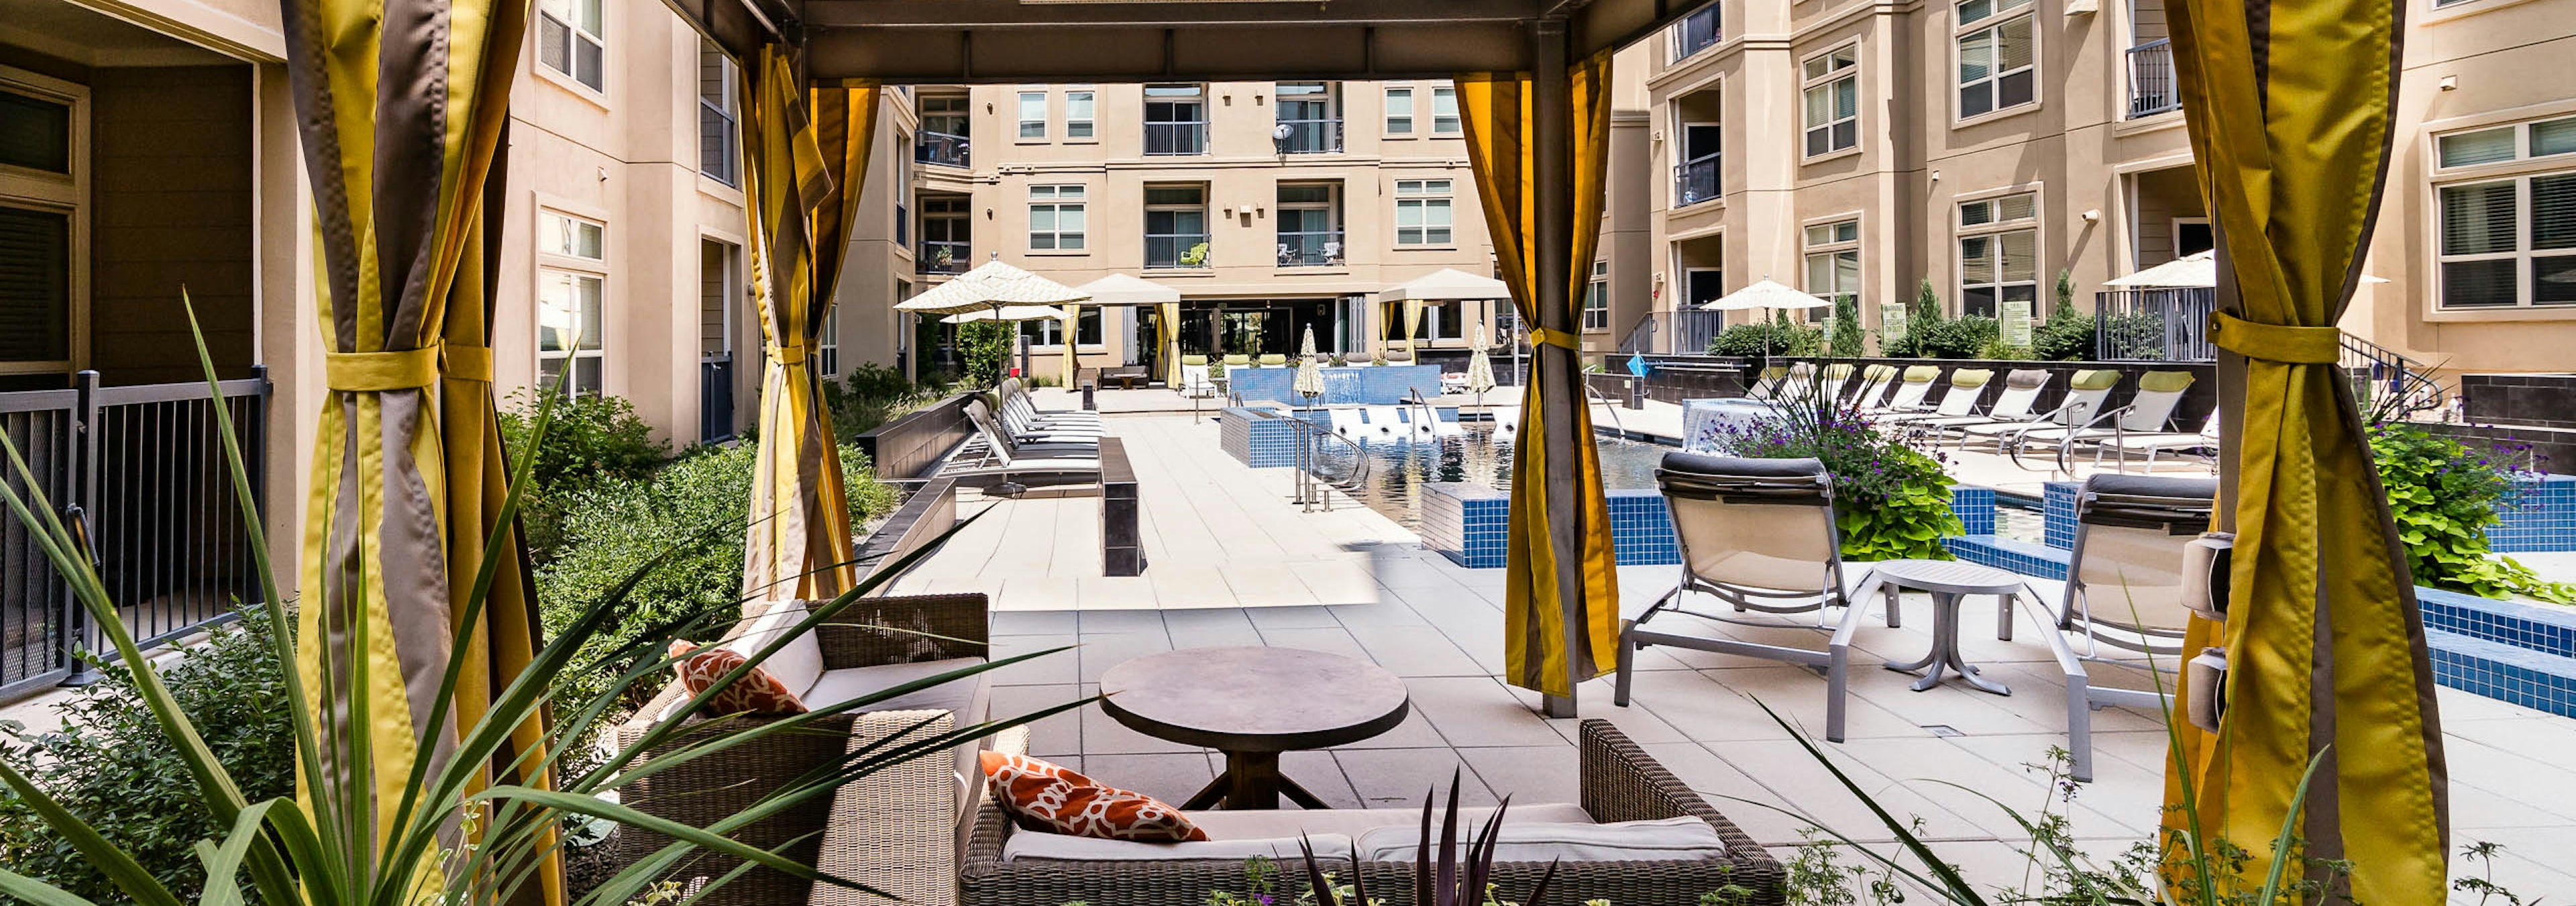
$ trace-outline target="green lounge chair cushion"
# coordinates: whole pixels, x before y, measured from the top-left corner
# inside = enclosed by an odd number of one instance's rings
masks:
[[[1986,369],[1958,369],[1952,373],[1951,386],[1961,388],[1973,388],[1985,386],[1992,378],[1993,371]]]
[[[1941,372],[1941,366],[1919,365],[1906,367],[1903,374],[1903,381],[1910,383],[1921,383],[1930,382],[1938,378]]]
[[[2070,385],[2073,390],[2107,390],[2116,387],[2120,379],[2119,372],[2108,369],[2078,370]]]
[[[2182,371],[2151,371],[2143,375],[2139,382],[2139,389],[2144,392],[2153,392],[2164,393],[2185,391],[2195,380],[2193,373]]]

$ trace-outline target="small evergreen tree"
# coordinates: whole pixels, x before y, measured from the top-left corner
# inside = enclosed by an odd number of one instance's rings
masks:
[[[1857,303],[1853,296],[1843,295],[1838,298],[1835,305],[1833,330],[1830,340],[1830,354],[1837,357],[1858,357],[1865,353],[1862,332],[1859,323]]]
[[[2094,316],[2077,311],[2074,305],[2075,287],[2069,271],[2061,269],[2054,288],[2055,306],[2048,319],[2033,331],[2033,354],[2044,360],[2072,360],[2088,358],[2093,354],[2095,342]]]

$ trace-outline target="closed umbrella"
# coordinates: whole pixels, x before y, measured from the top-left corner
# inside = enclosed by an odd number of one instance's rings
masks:
[[[1489,344],[1486,330],[1475,330],[1471,343],[1471,354],[1466,373],[1466,385],[1468,390],[1476,396],[1479,410],[1483,410],[1482,395],[1496,386],[1488,352]]]
[[[1317,351],[1312,324],[1306,328],[1301,345],[1299,362],[1292,384],[1293,391],[1307,399],[1310,405],[1314,399],[1324,395],[1325,387],[1320,368],[1317,363]]]

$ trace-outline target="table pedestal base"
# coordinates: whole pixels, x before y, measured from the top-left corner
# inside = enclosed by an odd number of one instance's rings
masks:
[[[1934,591],[1934,637],[1931,652],[1921,659],[1913,662],[1888,661],[1885,667],[1902,672],[1924,672],[1924,677],[1910,686],[1915,691],[1927,691],[1943,681],[1944,669],[1956,672],[1973,687],[1997,695],[2010,695],[2008,687],[1979,676],[1976,668],[1965,663],[1959,648],[1959,611],[1963,594]]]
[[[1229,810],[1274,809],[1282,795],[1304,809],[1325,809],[1331,807],[1280,771],[1280,752],[1226,752],[1226,770],[1181,806],[1185,810],[1202,810],[1214,807]]]

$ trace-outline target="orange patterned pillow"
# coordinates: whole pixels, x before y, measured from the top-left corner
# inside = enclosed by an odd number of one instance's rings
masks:
[[[809,710],[796,694],[765,669],[756,667],[708,700],[702,710],[716,716],[745,713],[775,715],[803,714]],[[744,663],[746,659],[742,654],[725,647],[702,648],[684,639],[671,642],[669,653],[680,679],[693,696],[702,694],[718,680]]]
[[[1094,838],[1154,842],[1208,841],[1208,836],[1173,807],[1143,794],[1099,785],[1080,774],[1039,759],[984,750],[979,756],[983,772],[990,778],[994,799],[1025,830]]]

